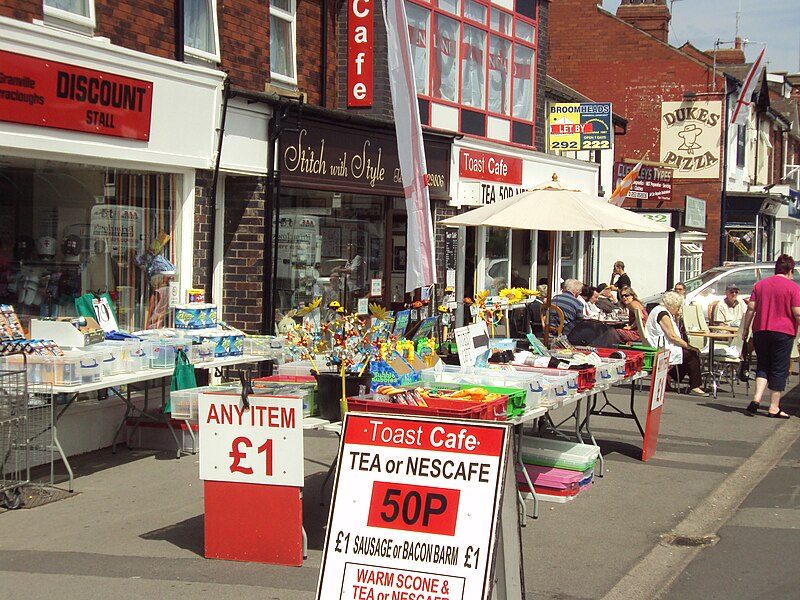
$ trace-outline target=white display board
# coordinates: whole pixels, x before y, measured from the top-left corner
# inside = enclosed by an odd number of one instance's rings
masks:
[[[489,335],[485,321],[481,321],[477,323],[455,329],[454,334],[461,366],[468,367],[474,366],[478,356],[489,349]]]
[[[304,466],[302,416],[302,400],[298,397],[285,397],[258,395],[249,395],[249,408],[242,408],[241,397],[237,394],[205,393],[200,395],[198,402],[200,455],[200,479],[205,480],[295,486],[302,487],[304,483]]]
[[[506,422],[437,420],[422,417],[347,413],[344,426],[317,596],[319,600],[349,599],[437,598],[441,600],[484,600],[491,592],[503,486],[507,475],[508,451],[512,429]]]

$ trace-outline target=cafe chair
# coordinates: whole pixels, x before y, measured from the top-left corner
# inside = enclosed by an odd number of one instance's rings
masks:
[[[707,322],[710,323],[714,322],[714,315],[716,308],[720,301],[721,300],[715,300],[710,303],[709,304],[706,317]]]
[[[741,338],[743,322],[742,318],[736,333],[736,337],[729,340],[717,340],[715,346],[715,366],[719,367],[716,379],[720,382],[725,382],[730,385],[731,394],[735,399],[735,386],[738,382],[738,372],[742,361],[743,343]],[[749,378],[746,382],[746,394],[749,395]],[[728,348],[735,348],[737,352],[729,352]],[[719,348],[723,350],[724,354],[716,352]]]
[[[549,339],[553,339],[562,334],[565,322],[564,312],[558,305],[546,304],[542,307],[540,315],[542,328],[548,332]]]
[[[634,314],[638,333],[642,344],[647,344],[647,338],[645,334],[644,324],[643,324],[641,312],[640,310],[634,310]]]

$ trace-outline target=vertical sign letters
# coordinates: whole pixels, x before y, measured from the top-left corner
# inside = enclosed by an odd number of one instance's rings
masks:
[[[372,0],[349,0],[348,27],[348,66],[347,73],[348,95],[348,107],[370,107],[372,103],[373,69],[373,20],[374,11]]]

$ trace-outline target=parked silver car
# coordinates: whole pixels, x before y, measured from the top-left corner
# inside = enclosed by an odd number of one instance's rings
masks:
[[[703,272],[697,276],[684,282],[686,290],[686,303],[695,303],[701,305],[706,315],[710,303],[724,298],[726,287],[731,284],[735,284],[739,289],[739,297],[746,300],[749,296],[755,283],[762,278],[774,275],[774,263],[739,263],[731,265],[716,267]],[[641,300],[649,310],[660,302],[660,295],[654,295]],[[795,281],[800,285],[800,281],[796,277]]]

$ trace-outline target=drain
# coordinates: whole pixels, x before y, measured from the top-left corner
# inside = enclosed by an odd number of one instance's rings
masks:
[[[661,539],[662,543],[666,545],[686,547],[709,547],[714,545],[719,541],[719,537],[716,535],[694,536],[690,536],[675,534],[662,534]]]

